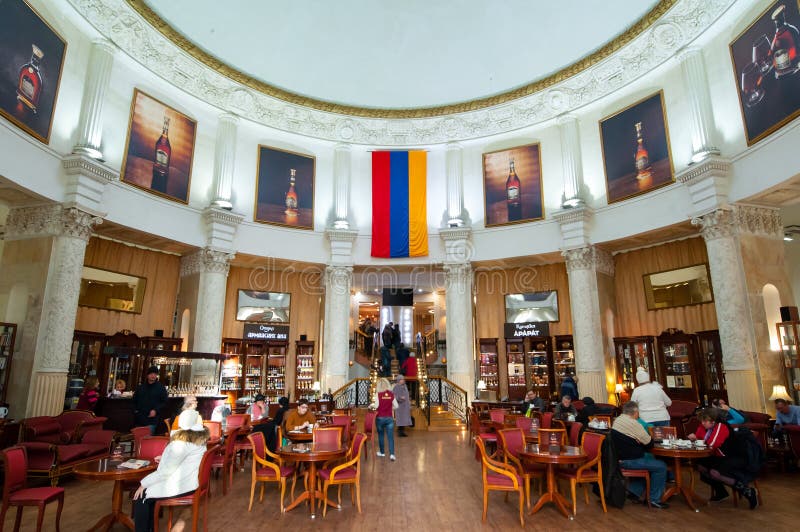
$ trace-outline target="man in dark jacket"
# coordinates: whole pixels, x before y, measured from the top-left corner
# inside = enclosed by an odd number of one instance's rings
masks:
[[[575,401],[579,399],[578,391],[577,387],[577,383],[575,379],[572,375],[568,375],[562,382],[560,389],[560,397],[569,396],[572,401]]]
[[[383,329],[381,334],[383,346],[388,349],[392,347],[393,343],[393,323],[389,322]]]
[[[149,426],[151,434],[154,434],[159,421],[160,412],[163,406],[167,403],[168,397],[167,391],[163,384],[159,383],[159,371],[156,366],[152,366],[147,370],[146,381],[138,386],[134,394],[134,406],[135,422],[136,426]]]
[[[403,371],[403,365],[410,355],[409,349],[405,347],[404,343],[401,342],[398,347],[396,351],[396,357],[398,361],[398,365],[400,372],[404,374]]]

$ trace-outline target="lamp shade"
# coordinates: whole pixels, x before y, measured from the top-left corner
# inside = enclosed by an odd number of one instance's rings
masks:
[[[615,387],[615,393],[618,394],[623,393],[625,390],[623,384],[619,383],[617,383]]]
[[[772,394],[768,400],[773,401],[780,399],[787,401],[792,401],[791,396],[787,392],[785,385],[774,385]]]
[[[487,387],[486,382],[483,380],[479,380],[477,384],[477,389],[480,390],[485,390]]]
[[[312,386],[312,390],[316,392],[320,391],[321,387],[321,386],[319,381],[315,381]]]

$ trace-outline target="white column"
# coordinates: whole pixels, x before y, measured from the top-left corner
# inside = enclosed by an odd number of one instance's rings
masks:
[[[613,259],[609,254],[594,246],[587,246],[563,252],[567,266],[573,329],[573,338],[575,350],[575,361],[580,393],[605,402],[609,394],[606,384],[605,373],[605,354],[607,343],[603,334],[600,289],[598,285],[598,274],[613,276],[614,272]]]
[[[97,40],[92,43],[87,73],[85,81],[78,131],[79,135],[77,142],[73,149],[73,153],[82,153],[97,159],[102,159],[101,144],[102,146],[103,108],[114,59],[115,48],[111,43],[105,40]]]
[[[585,203],[581,196],[583,184],[582,157],[577,119],[572,115],[562,115],[558,120],[562,153],[563,188],[562,201],[562,208],[571,208]]]
[[[447,227],[461,227],[465,225],[463,192],[463,167],[462,163],[463,155],[463,150],[461,145],[457,143],[449,143],[446,148],[446,165],[447,215]]]
[[[343,265],[327,265],[325,276],[325,347],[322,365],[323,372],[321,385],[324,390],[330,389],[334,391],[340,388],[347,382],[349,354],[349,335],[350,293],[352,282],[352,267]]]
[[[215,147],[214,170],[214,182],[216,186],[216,194],[211,206],[213,206],[228,210],[232,209],[232,185],[235,166],[237,131],[238,118],[234,115],[225,113],[219,117]]]
[[[677,55],[680,63],[685,90],[690,108],[692,148],[692,154],[691,161],[696,163],[711,155],[716,155],[720,153],[713,141],[715,125],[702,50],[698,48],[686,48]]]
[[[19,403],[25,399],[24,416],[55,415],[63,409],[72,340],[77,312],[85,250],[94,225],[101,223],[101,219],[75,208],[64,208],[58,204],[49,206],[14,208],[8,214],[5,240],[15,240],[53,237],[49,250],[49,266],[41,299],[30,302],[15,366],[11,366],[15,382],[10,387],[17,412],[21,411]],[[21,393],[12,393],[19,388],[24,383]]]
[[[755,355],[755,341],[748,300],[746,280],[742,266],[734,212],[720,209],[692,220],[692,224],[698,225],[706,244],[710,271],[714,290],[715,307],[720,337],[729,402],[744,410],[764,411],[764,403]]]
[[[444,244],[445,256],[443,267],[446,275],[445,284],[446,341],[447,371],[448,378],[467,392],[468,400],[474,399],[476,383],[475,376],[475,347],[473,321],[473,274],[470,261],[473,255],[470,228],[440,229],[440,236]]]
[[[341,143],[336,145],[334,152],[334,215],[333,228],[339,230],[344,230],[349,229],[350,225],[349,218],[349,206],[351,174],[351,146],[348,144]]]
[[[194,253],[181,258],[181,279],[197,274],[197,302],[194,311],[194,330],[191,335],[191,350],[210,353],[219,352],[221,346],[222,328],[227,279],[230,263],[234,254],[204,248]]]

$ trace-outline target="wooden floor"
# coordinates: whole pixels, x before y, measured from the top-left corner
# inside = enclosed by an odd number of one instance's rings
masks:
[[[249,471],[235,474],[233,491],[223,498],[220,483],[215,481],[210,510],[209,531],[237,531],[264,530],[277,526],[287,530],[343,530],[374,531],[455,530],[461,532],[476,530],[519,530],[516,501],[505,502],[501,493],[490,493],[489,512],[486,524],[481,524],[481,485],[479,464],[474,460],[474,448],[468,445],[465,433],[411,431],[409,438],[396,438],[398,460],[393,463],[386,458],[378,459],[373,470],[374,454],[366,462],[362,482],[362,515],[350,503],[347,488],[343,493],[343,509],[330,511],[326,518],[311,519],[304,505],[282,516],[278,509],[278,492],[272,484],[267,489],[264,502],[255,504],[252,512],[248,513]],[[680,500],[674,498],[668,510],[651,510],[639,505],[626,505],[625,510],[611,509],[604,515],[596,499],[591,496],[588,507],[579,496],[578,513],[571,523],[549,505],[532,517],[526,513],[526,528],[542,528],[550,530],[688,530],[796,530],[800,519],[800,473],[785,474],[771,471],[759,481],[766,506],[750,511],[744,502],[736,509],[730,501],[702,508],[696,515]],[[85,481],[67,477],[61,484],[67,490],[61,530],[68,532],[85,530],[110,509],[111,483]],[[23,531],[35,530],[35,509],[27,508],[23,517]],[[54,530],[55,505],[50,505],[45,520],[45,530]],[[4,530],[13,530],[13,511],[6,518]],[[184,530],[184,523],[180,522],[172,530]]]

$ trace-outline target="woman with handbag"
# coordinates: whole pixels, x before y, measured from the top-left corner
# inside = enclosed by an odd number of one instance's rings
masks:
[[[389,448],[390,460],[395,461],[396,459],[394,447],[394,411],[398,405],[390,383],[387,378],[382,378],[377,381],[376,394],[370,408],[377,411],[377,416],[375,421],[378,434],[379,446],[378,457],[385,457],[384,438],[384,433],[386,433]]]

